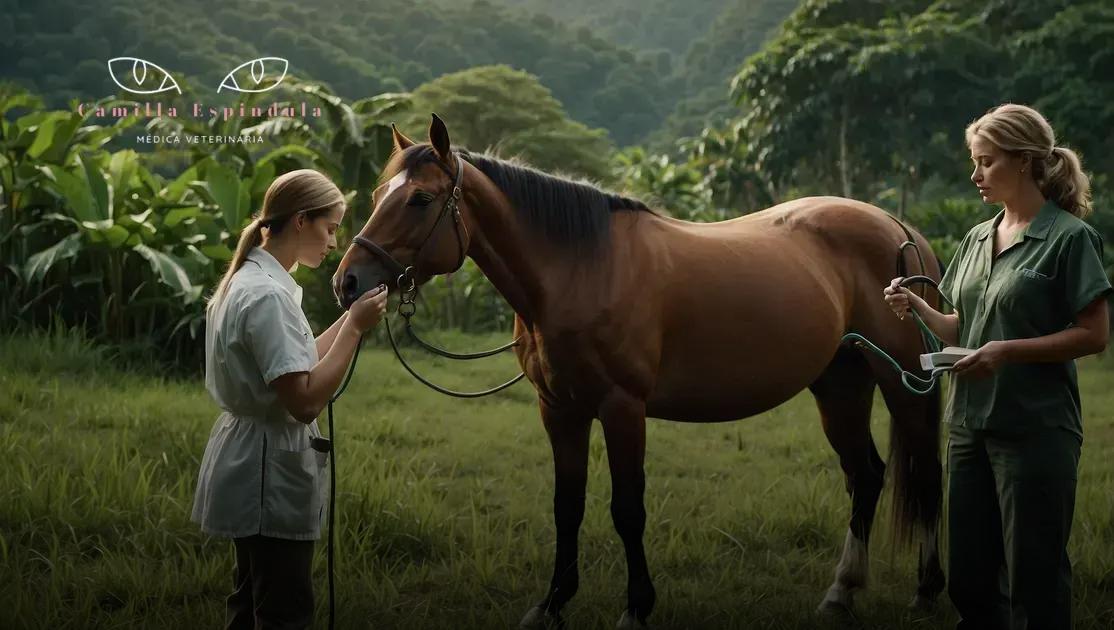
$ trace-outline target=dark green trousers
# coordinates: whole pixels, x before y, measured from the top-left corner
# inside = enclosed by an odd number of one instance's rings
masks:
[[[1050,428],[1015,434],[950,426],[948,453],[948,565],[949,595],[961,618],[958,630],[1054,630],[1071,628],[1071,566],[1066,550],[1072,522],[1081,439],[1065,429]]]
[[[304,630],[313,626],[314,600],[311,576],[314,541],[287,540],[256,535],[251,537],[233,539],[236,558],[234,577],[235,590],[226,600],[226,630]]]

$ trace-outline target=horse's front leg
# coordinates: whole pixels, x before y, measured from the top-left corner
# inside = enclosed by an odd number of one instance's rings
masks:
[[[529,610],[520,622],[520,628],[539,628],[562,625],[560,611],[578,590],[578,570],[577,566],[578,534],[584,513],[590,429],[592,418],[590,413],[555,409],[540,401],[541,416],[551,444],[554,459],[555,485],[553,510],[557,537],[554,570],[548,592],[541,602]]]
[[[600,417],[604,432],[612,483],[611,512],[615,528],[624,545],[628,571],[627,607],[618,623],[618,628],[643,628],[655,602],[656,594],[649,574],[643,543],[646,515],[644,503],[645,476],[644,469],[645,445],[645,402],[623,394],[609,396],[600,407]]]

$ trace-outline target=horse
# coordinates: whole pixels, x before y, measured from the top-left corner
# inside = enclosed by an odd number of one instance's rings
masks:
[[[646,417],[686,422],[720,422],[750,417],[779,405],[807,387],[815,397],[825,435],[838,456],[851,506],[849,523],[835,575],[817,610],[850,613],[855,592],[866,586],[869,538],[887,467],[873,441],[870,424],[874,387],[879,386],[891,415],[889,468],[894,480],[895,538],[908,544],[914,530],[923,535],[917,589],[910,605],[930,609],[944,586],[937,541],[941,491],[939,395],[917,396],[904,389],[890,365],[840,340],[849,330],[864,334],[908,369],[916,368],[923,341],[911,318],[897,319],[881,298],[896,261],[902,271],[906,240],[931,253],[929,242],[877,207],[840,197],[803,198],[731,220],[704,224],[673,219],[634,199],[497,158],[453,149],[445,123],[434,114],[427,143],[415,143],[393,127],[394,151],[372,196],[373,213],[345,253],[331,282],[335,295],[345,309],[364,292],[380,284],[423,283],[438,274],[452,273],[469,256],[513,309],[516,359],[533,387],[553,455],[556,546],[552,577],[545,597],[522,617],[521,628],[561,624],[561,611],[578,589],[578,534],[584,513],[591,423],[598,417],[604,434],[612,485],[610,513],[626,554],[628,589],[618,628],[643,628],[657,598],[644,551]],[[916,270],[938,281],[942,271],[936,266]],[[925,289],[930,303],[940,304],[935,290]]]

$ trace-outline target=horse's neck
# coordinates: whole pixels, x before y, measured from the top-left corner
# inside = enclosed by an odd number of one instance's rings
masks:
[[[476,225],[471,236],[469,255],[516,313],[529,327],[536,321],[542,298],[542,285],[537,250],[532,248],[527,232],[518,223],[512,209],[489,205],[483,212],[477,213]]]
[[[469,207],[478,209],[474,214],[475,229],[469,226],[472,231],[468,254],[528,327],[532,328],[535,323],[545,324],[555,309],[564,311],[569,300],[592,299],[607,291],[613,254],[594,260],[589,266],[537,235],[522,223],[519,212],[513,208],[498,189],[472,185],[475,197],[470,199]],[[623,232],[627,241],[640,240],[645,221],[626,226]]]

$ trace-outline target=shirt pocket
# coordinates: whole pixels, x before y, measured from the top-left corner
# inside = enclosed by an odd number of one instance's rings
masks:
[[[1053,316],[1052,307],[1055,303],[1055,295],[1057,284],[1053,276],[1038,268],[1024,266],[1013,270],[1004,281],[997,297],[997,306],[1004,310],[999,315],[1019,323],[1019,326],[1010,326],[1016,331],[1033,327],[1038,330],[1047,330]]]
[[[277,533],[295,534],[316,533],[319,529],[323,515],[324,479],[323,471],[325,459],[320,455],[327,455],[308,448],[294,451],[277,448],[268,449],[268,465],[266,475],[265,501],[267,518],[263,529]]]

